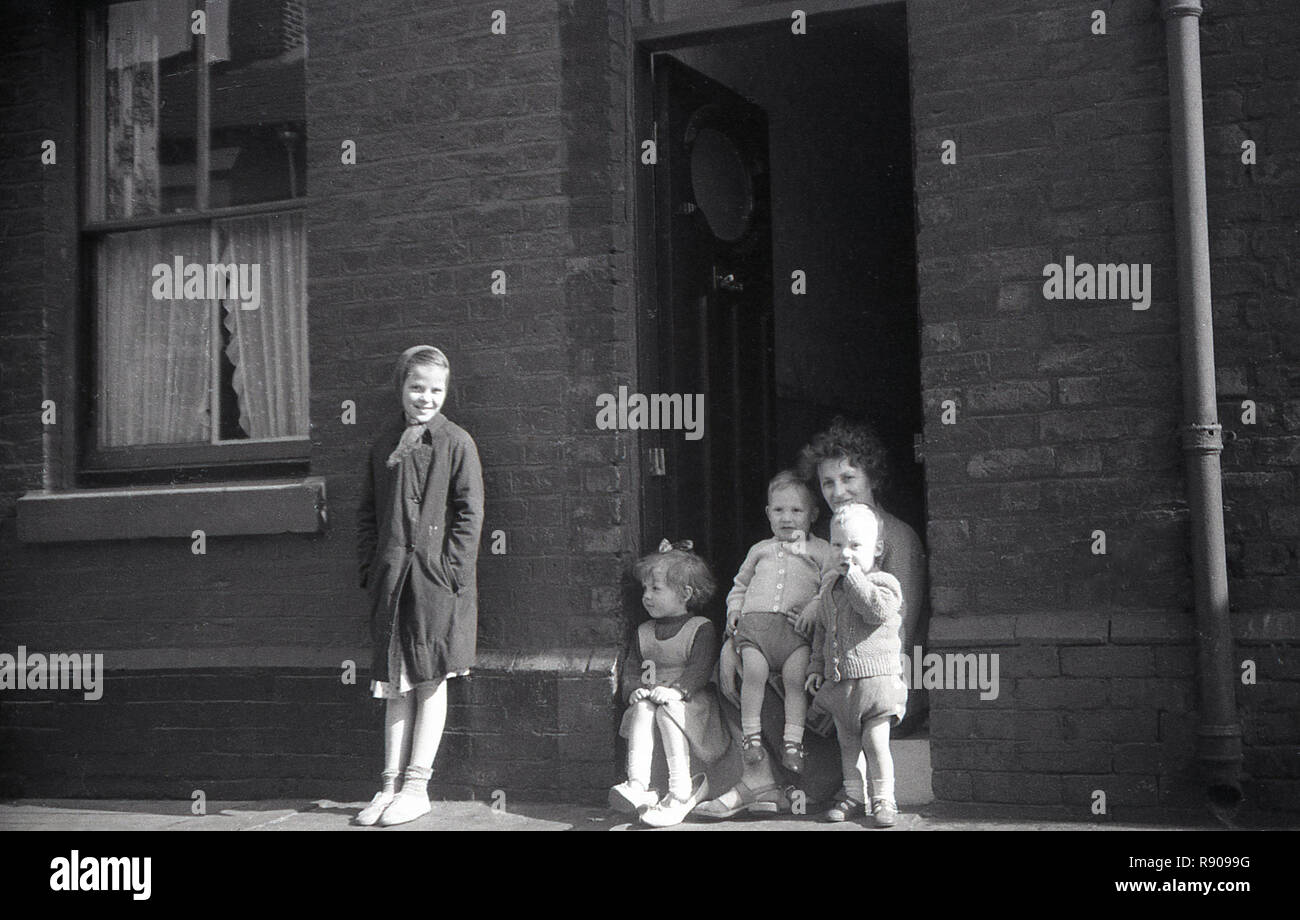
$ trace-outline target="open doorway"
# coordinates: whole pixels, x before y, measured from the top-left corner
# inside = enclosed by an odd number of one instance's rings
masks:
[[[910,119],[904,6],[900,2],[809,21],[808,34],[798,36],[776,23],[756,36],[732,38],[722,29],[707,42],[656,53],[651,58],[652,108],[660,161],[654,173],[653,255],[657,285],[641,317],[653,355],[641,368],[662,393],[703,393],[706,407],[704,437],[694,442],[677,433],[657,434],[646,442],[662,451],[663,465],[643,479],[645,538],[690,537],[723,578],[738,567],[748,546],[767,535],[764,487],[774,472],[793,465],[800,447],[838,415],[871,423],[889,450],[890,479],[877,497],[883,506],[924,535],[924,490],[913,438],[922,432]]]
[[[764,511],[766,482],[779,470],[794,466],[800,448],[838,416],[871,423],[889,451],[889,481],[875,494],[882,506],[925,535],[924,481],[913,443],[922,430],[910,104],[905,6],[878,3],[808,20],[807,34],[792,35],[786,18],[760,28],[728,29],[726,24],[656,45],[645,57],[637,108],[652,125],[658,156],[651,193],[642,192],[642,263],[654,269],[654,283],[643,288],[640,322],[641,377],[662,393],[701,393],[705,404],[704,437],[692,442],[677,432],[646,433],[647,458],[642,494],[643,539],[651,546],[662,536],[692,539],[718,575],[720,591],[707,613],[721,624],[726,591],[749,546],[770,535]],[[930,801],[928,737],[923,730],[898,751],[901,800]],[[823,504],[816,531],[825,536],[827,514]]]

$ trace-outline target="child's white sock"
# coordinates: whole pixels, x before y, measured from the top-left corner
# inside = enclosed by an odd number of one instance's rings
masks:
[[[799,724],[787,723],[784,728],[783,733],[783,741],[798,743],[802,743],[802,739],[804,734],[804,724]]]
[[[391,795],[396,793],[398,788],[398,782],[402,774],[400,771],[385,771],[381,774],[382,782],[382,792],[387,795]]]
[[[643,789],[648,789],[650,784],[653,753],[653,747],[635,735],[628,739],[627,768],[627,780]]]
[[[871,798],[873,801],[877,799],[887,799],[891,802],[895,800],[895,781],[893,777],[887,779],[883,778],[872,777],[870,781],[871,789]]]
[[[431,769],[409,764],[403,776],[402,789],[403,794],[422,795],[427,799],[427,786],[432,774]]]
[[[690,797],[692,790],[691,777],[688,760],[685,764],[675,764],[674,761],[678,758],[669,758],[669,792],[679,800],[684,800]]]

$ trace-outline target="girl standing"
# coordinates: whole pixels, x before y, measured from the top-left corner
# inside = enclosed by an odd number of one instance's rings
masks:
[[[431,810],[426,790],[447,715],[446,679],[467,674],[474,661],[477,629],[476,562],[483,515],[482,473],[476,446],[469,434],[441,414],[451,369],[443,351],[422,344],[403,351],[395,366],[394,381],[402,411],[380,434],[369,451],[357,526],[361,587],[368,589],[374,649],[372,695],[386,700],[383,787],[355,819],[357,824],[387,826],[409,822]]]

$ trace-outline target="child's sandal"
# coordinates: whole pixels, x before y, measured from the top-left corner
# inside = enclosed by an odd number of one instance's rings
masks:
[[[745,764],[754,764],[762,762],[765,757],[761,733],[743,735],[742,742],[742,759]]]
[[[828,822],[837,823],[846,821],[853,817],[864,814],[864,803],[858,802],[845,795],[834,803],[831,807],[823,816],[823,820]]]

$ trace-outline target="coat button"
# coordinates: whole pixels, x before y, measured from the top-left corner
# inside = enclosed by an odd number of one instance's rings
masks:
[[[406,552],[412,552],[414,549],[414,544],[408,542],[405,546]]]

